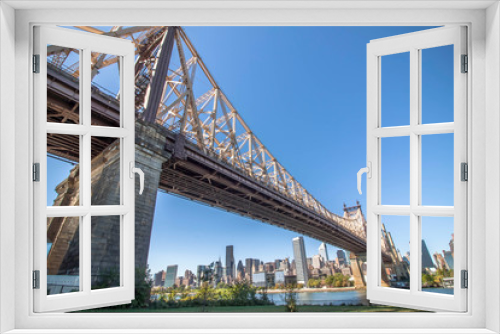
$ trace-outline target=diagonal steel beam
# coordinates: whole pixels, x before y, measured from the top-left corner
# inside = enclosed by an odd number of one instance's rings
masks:
[[[165,83],[167,76],[174,43],[174,39],[175,33],[178,27],[169,27],[162,43],[160,54],[157,59],[155,72],[150,85],[149,90],[148,98],[143,117],[144,120],[149,123],[155,123],[156,119],[156,115],[161,102],[165,87]]]

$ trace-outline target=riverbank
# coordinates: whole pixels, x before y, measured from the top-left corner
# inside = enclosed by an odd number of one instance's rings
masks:
[[[294,292],[299,293],[303,293],[324,292],[341,292],[348,291],[361,290],[365,290],[365,288],[361,288],[356,289],[355,287],[336,287],[334,288],[303,288],[294,290]],[[286,293],[290,292],[285,289],[268,289],[267,292],[269,294],[277,294]]]

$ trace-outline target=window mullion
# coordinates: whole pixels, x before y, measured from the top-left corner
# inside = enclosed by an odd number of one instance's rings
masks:
[[[91,49],[85,48],[82,53],[82,60],[80,64],[81,82],[80,90],[82,93],[80,99],[81,103],[82,123],[88,130],[82,137],[82,150],[80,164],[82,171],[81,175],[82,197],[83,198],[82,205],[88,210],[82,220],[83,239],[82,246],[82,273],[80,276],[83,281],[83,291],[87,293],[91,292],[91,217],[90,213],[91,199],[91,131],[90,133],[91,122]]]
[[[416,49],[410,49],[410,126],[411,130],[410,135],[410,252],[412,260],[410,263],[410,290],[412,294],[418,291],[418,283],[420,279],[419,270],[419,247],[418,243],[419,237],[419,217],[413,211],[419,205],[420,187],[420,152],[419,137],[414,131],[419,122],[419,96],[420,86],[419,51]]]

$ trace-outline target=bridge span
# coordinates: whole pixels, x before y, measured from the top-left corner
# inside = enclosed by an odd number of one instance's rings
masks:
[[[79,27],[84,30],[132,39],[136,45],[137,54],[136,71],[136,162],[146,173],[145,196],[138,197],[136,203],[136,267],[146,267],[157,190],[178,195],[276,226],[296,232],[361,255],[366,253],[366,222],[359,206],[357,211],[345,210],[343,217],[330,212],[305,189],[274,157],[252,132],[215,81],[182,28],[178,27],[115,27],[108,33],[89,27]],[[77,66],[69,63],[72,50],[48,46],[48,97],[47,116],[49,122],[78,123],[79,87]],[[119,123],[119,98],[94,85],[92,91],[92,125],[115,126]],[[48,154],[77,162],[79,156],[78,141],[55,135],[48,135]],[[92,138],[92,165],[101,162],[103,169],[116,168],[112,147],[119,145],[110,138]],[[74,189],[78,184],[70,181],[78,178],[76,166],[69,178],[58,186],[58,201],[77,201]],[[92,54],[96,72],[117,62],[116,56]],[[61,228],[65,222],[48,221],[48,230],[54,230],[54,241],[58,233],[66,234],[66,240],[75,235],[75,228]],[[93,180],[100,190],[100,198],[105,197],[106,187],[103,180]],[[391,262],[390,254],[384,253],[384,262]],[[172,63],[181,62],[173,69]],[[55,255],[58,248],[53,246]]]

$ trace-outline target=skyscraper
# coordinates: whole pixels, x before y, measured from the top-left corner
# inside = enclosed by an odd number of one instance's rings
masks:
[[[234,278],[235,275],[234,270],[235,272],[234,250],[233,245],[230,245],[226,246],[226,275],[227,277]]]
[[[319,254],[322,258],[322,259],[325,264],[328,260],[329,261],[326,245],[325,243],[322,243],[319,248]]]
[[[242,262],[240,259],[237,266],[237,277],[240,281],[244,279],[245,277],[244,271],[244,267]]]
[[[165,279],[165,284],[164,286],[168,288],[174,286],[176,278],[177,278],[178,265],[171,265],[167,267]]]
[[[297,277],[297,283],[307,284],[308,280],[309,280],[308,273],[307,259],[305,249],[303,237],[297,237],[292,240],[294,256],[295,261],[296,265]]]
[[[433,262],[430,254],[427,247],[424,239],[422,239],[422,270],[424,270],[426,268],[436,268],[436,267]]]
[[[337,253],[337,255],[339,266],[344,266],[342,265],[346,264],[346,256],[344,251],[342,250],[338,250]]]

